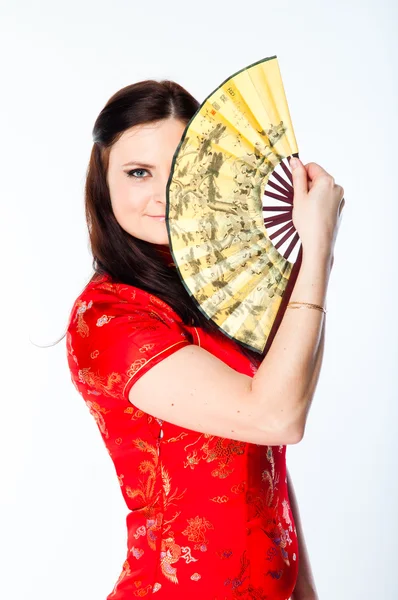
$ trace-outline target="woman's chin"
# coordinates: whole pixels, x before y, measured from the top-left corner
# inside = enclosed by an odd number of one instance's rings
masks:
[[[158,245],[165,246],[169,246],[169,239],[166,231],[165,235],[154,235],[152,236],[147,240],[151,243]]]

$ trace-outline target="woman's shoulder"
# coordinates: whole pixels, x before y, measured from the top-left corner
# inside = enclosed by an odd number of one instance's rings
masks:
[[[147,311],[149,315],[156,311],[166,316],[166,319],[171,319],[179,322],[183,321],[178,314],[169,304],[153,293],[131,284],[115,281],[108,273],[95,273],[78,296],[74,303],[72,312],[83,312],[90,308],[95,304],[98,308],[104,309],[105,307],[111,310],[137,310],[141,309]]]
[[[105,301],[107,300],[112,301],[119,297],[122,300],[138,301],[146,299],[149,294],[144,290],[131,284],[116,281],[108,273],[95,273],[79,295],[77,301],[84,299],[85,300],[90,297]]]
[[[155,295],[130,285],[113,281],[109,276],[93,277],[77,298],[71,314],[67,332],[67,345],[69,365],[77,386],[87,395],[96,394],[112,398],[119,397],[129,403],[129,391],[135,381],[156,364],[184,345],[191,343],[178,317],[167,304]]]
[[[150,344],[157,336],[167,341],[174,334],[191,341],[190,333],[186,331],[184,323],[179,314],[168,304],[154,294],[133,285],[115,281],[107,274],[95,274],[78,295],[70,311],[67,328],[67,335],[70,344],[80,348],[83,353],[92,345],[97,345],[103,347],[107,344],[115,344],[117,339],[127,338],[123,343],[142,342],[144,336],[151,337],[144,341]]]

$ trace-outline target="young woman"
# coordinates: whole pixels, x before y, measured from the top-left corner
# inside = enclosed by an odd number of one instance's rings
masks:
[[[166,188],[174,153],[186,125],[200,104],[176,82],[146,80],[123,88],[108,101],[96,120],[93,132],[94,143],[87,174],[85,204],[95,274],[75,301],[69,317],[67,333],[67,356],[72,381],[93,415],[114,466],[127,507],[127,552],[121,573],[107,600],[129,600],[157,594],[157,598],[219,600],[233,599],[278,600],[312,600],[316,595],[286,464],[286,445],[301,441],[322,362],[325,325],[325,303],[344,191],[325,170],[313,162],[305,166],[299,161],[294,173],[294,222],[303,245],[303,261],[290,301],[301,302],[303,310],[287,310],[269,351],[264,357],[249,351],[220,333],[195,307],[180,280],[168,247],[169,241],[165,222]]]

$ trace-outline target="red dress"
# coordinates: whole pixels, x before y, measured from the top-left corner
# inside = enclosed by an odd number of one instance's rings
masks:
[[[237,344],[222,334],[209,336],[202,328],[186,326],[172,308],[157,297],[136,287],[113,282],[107,274],[88,284],[74,303],[69,319],[67,334],[67,356],[72,382],[85,401],[94,418],[115,468],[123,496],[129,511],[126,518],[127,532],[127,553],[120,575],[107,600],[129,600],[155,594],[158,599],[245,600],[288,600],[295,586],[298,570],[298,544],[293,516],[289,503],[286,474],[286,446],[257,445],[197,432],[163,421],[140,410],[129,401],[129,391],[137,380],[154,365],[187,344],[198,344],[240,373],[252,376],[258,367],[241,353]]]

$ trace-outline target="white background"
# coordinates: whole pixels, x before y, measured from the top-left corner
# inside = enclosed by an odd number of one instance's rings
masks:
[[[268,56],[277,54],[302,161],[317,161],[344,187],[346,201],[329,288],[325,357],[303,442],[287,448],[287,459],[299,502],[306,540],[320,600],[392,600],[398,597],[397,570],[398,499],[397,472],[397,222],[397,4],[391,0],[206,2],[150,2],[87,0],[63,2],[18,0],[1,4],[1,281],[2,350],[0,445],[1,452],[0,595],[8,600],[100,600],[110,593],[121,571],[126,549],[125,507],[114,468],[92,416],[70,381],[64,340],[45,350],[30,343],[50,344],[63,335],[71,306],[92,273],[83,205],[83,188],[94,120],[110,96],[123,86],[145,78],[174,78],[200,101],[235,71]]]

